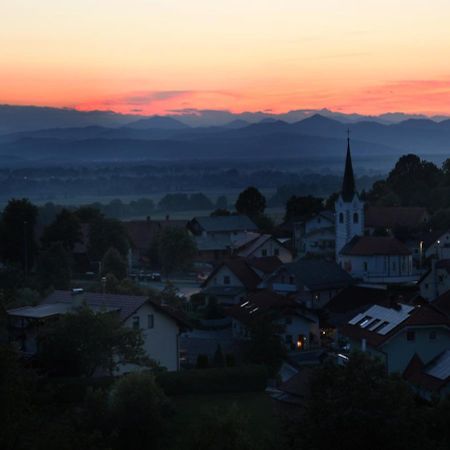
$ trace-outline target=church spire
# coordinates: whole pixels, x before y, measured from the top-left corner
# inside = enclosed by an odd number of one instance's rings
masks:
[[[355,194],[355,183],[353,170],[351,157],[350,146],[350,132],[348,129],[347,134],[348,134],[347,139],[347,150],[345,167],[345,171],[343,181],[341,194],[342,198],[345,202],[351,202]]]

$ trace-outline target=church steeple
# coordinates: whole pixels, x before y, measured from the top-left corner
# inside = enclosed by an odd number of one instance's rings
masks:
[[[342,198],[345,202],[351,202],[355,194],[355,183],[353,170],[351,157],[350,144],[350,132],[348,129],[347,146],[347,150],[345,167],[345,171],[343,181],[341,194]]]

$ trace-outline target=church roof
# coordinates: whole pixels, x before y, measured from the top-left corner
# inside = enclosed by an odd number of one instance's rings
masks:
[[[345,169],[342,187],[341,193],[342,199],[346,202],[351,202],[356,192],[354,174],[353,170],[352,163],[350,148],[350,139],[348,136],[347,141],[347,151],[346,158]]]

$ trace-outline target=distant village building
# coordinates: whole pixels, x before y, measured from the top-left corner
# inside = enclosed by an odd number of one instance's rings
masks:
[[[10,340],[18,343],[23,352],[32,355],[37,352],[39,343],[39,330],[48,321],[55,320],[62,315],[73,311],[84,303],[94,311],[100,314],[108,313],[113,314],[118,314],[122,323],[126,326],[143,330],[144,348],[146,355],[170,371],[175,371],[179,369],[180,360],[179,349],[179,335],[188,325],[180,313],[166,306],[161,305],[145,296],[122,295],[82,292],[82,289],[71,291],[55,291],[51,294],[38,306],[29,306],[13,309],[7,311]],[[119,373],[126,372],[138,369],[138,367],[126,366],[119,368]]]
[[[421,278],[418,282],[421,296],[425,299],[431,302],[446,292],[450,290],[450,259],[444,259],[442,260],[433,260],[430,268]]]
[[[233,306],[227,310],[227,315],[232,316],[232,327],[233,337],[239,339],[249,339],[251,335],[251,329],[253,324],[258,320],[264,318],[271,321],[275,329],[276,335],[280,337],[288,351],[298,351],[316,348],[320,345],[320,338],[319,321],[316,315],[311,311],[309,311],[291,298],[277,294],[268,290],[263,290],[258,292],[250,294],[244,298],[242,304]]]
[[[413,274],[412,256],[411,251],[401,242],[395,238],[390,237],[356,236],[340,250],[340,260],[342,268],[354,277],[368,282],[381,283],[398,283],[415,281],[418,278]]]
[[[434,306],[426,304],[419,306],[415,306],[403,304],[398,304],[391,307],[373,305],[355,316],[338,330],[339,337],[347,351],[357,350],[365,352],[381,360],[389,373],[403,374],[413,358],[416,354],[425,365],[450,348],[450,322],[447,315]]]
[[[237,239],[240,237],[245,237],[245,234],[249,232],[257,232],[258,228],[248,216],[242,215],[231,215],[227,216],[203,216],[195,217],[189,222],[187,226],[191,233],[195,236],[221,237],[225,236]]]
[[[323,307],[336,295],[343,289],[349,286],[354,282],[351,276],[338,265],[334,262],[322,260],[317,260],[299,259],[291,263],[283,265],[261,283],[261,287],[270,289],[278,293],[286,295],[295,295],[295,298],[310,309],[318,309]]]

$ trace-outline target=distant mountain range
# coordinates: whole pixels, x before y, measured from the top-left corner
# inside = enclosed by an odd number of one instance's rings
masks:
[[[356,121],[354,117],[338,120],[319,114],[314,114],[297,121],[280,120],[278,116],[261,118],[257,123],[239,117],[220,125],[191,127],[181,117],[157,116],[150,117],[130,116],[98,112],[83,113],[71,110],[55,110],[63,112],[61,117],[52,108],[4,107],[0,107],[0,126],[13,128],[14,117],[17,121],[23,112],[34,123],[45,124],[50,121],[54,126],[31,130],[18,130],[0,135],[0,164],[9,165],[36,163],[77,163],[91,161],[108,162],[147,160],[179,160],[243,158],[250,159],[278,159],[323,160],[326,165],[327,158],[343,158],[347,128],[351,131],[352,147],[355,158],[369,158],[376,164],[377,159],[391,160],[411,151],[427,158],[443,160],[450,155],[450,119],[409,118],[395,123],[383,123],[367,116]],[[8,120],[3,120],[9,108],[14,112]],[[63,126],[76,121],[78,126]],[[58,122],[57,118],[64,117],[65,123]]]

